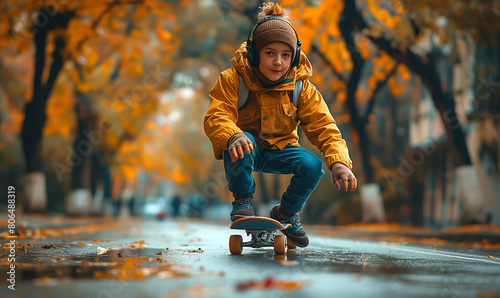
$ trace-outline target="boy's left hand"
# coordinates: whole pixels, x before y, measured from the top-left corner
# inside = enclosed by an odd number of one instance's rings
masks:
[[[349,191],[347,190],[353,191],[356,189],[357,185],[357,180],[355,176],[349,168],[343,164],[339,162],[337,162],[332,165],[331,169],[332,173],[332,178],[333,182],[337,187],[339,191],[341,188],[340,180],[342,180],[343,185],[345,191]],[[350,189],[349,187],[350,184]]]

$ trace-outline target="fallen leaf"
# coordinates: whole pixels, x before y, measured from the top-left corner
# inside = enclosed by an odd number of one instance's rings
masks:
[[[187,252],[194,253],[203,253],[204,251],[200,248],[196,249],[198,250],[190,250]]]
[[[133,242],[128,246],[131,247],[133,249],[143,249],[147,247],[149,247],[143,243],[145,243],[145,241],[143,240],[139,241],[135,241]]]
[[[281,290],[293,291],[297,291],[301,289],[305,286],[305,282],[301,281],[297,281],[291,280],[289,281],[285,280],[281,280],[275,279],[271,277],[268,277],[262,281],[256,281],[252,280],[246,283],[241,283],[237,285],[237,290],[240,291],[252,289],[260,290],[272,288],[277,288]]]
[[[77,245],[82,246],[92,246],[94,245],[87,243],[81,242]]]
[[[99,240],[95,238],[91,241],[93,242],[100,243],[106,243],[113,242],[116,240]]]
[[[99,247],[98,245],[97,250],[97,255],[99,255],[107,253],[112,249],[110,248],[106,249],[102,247]]]
[[[56,246],[52,244],[48,244],[46,245],[42,245],[42,248],[45,249],[55,249],[56,247]]]

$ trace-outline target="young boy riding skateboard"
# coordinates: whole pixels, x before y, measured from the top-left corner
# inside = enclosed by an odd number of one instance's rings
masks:
[[[301,224],[298,212],[302,210],[309,196],[315,189],[324,173],[322,161],[314,154],[299,146],[297,128],[299,124],[306,137],[322,152],[324,161],[332,174],[333,183],[341,190],[341,180],[345,191],[357,189],[357,180],[353,173],[347,146],[327,106],[318,90],[308,81],[312,74],[312,67],[305,54],[300,51],[300,42],[297,34],[290,22],[284,18],[286,13],[279,4],[267,2],[263,6],[258,16],[259,20],[250,32],[248,40],[240,46],[231,62],[233,67],[222,72],[210,93],[210,103],[204,121],[205,132],[211,141],[216,159],[223,159],[226,179],[234,198],[231,220],[255,215],[255,183],[251,172],[282,174],[293,174],[289,186],[282,196],[280,204],[271,208],[270,217],[285,224],[290,223],[291,227],[283,232],[292,243],[300,247],[306,247],[309,243],[308,236]]]

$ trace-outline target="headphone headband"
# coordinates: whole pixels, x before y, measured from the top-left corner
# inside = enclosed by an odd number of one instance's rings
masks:
[[[253,27],[248,36],[247,41],[247,47],[248,59],[251,65],[255,67],[259,67],[259,54],[255,45],[253,41],[253,33],[256,27],[265,22],[271,20],[281,20],[287,23],[291,27],[295,34],[297,43],[292,62],[290,68],[292,68],[299,64],[301,51],[300,50],[301,42],[298,35],[293,26],[289,21],[281,17],[275,16],[268,16],[258,21]]]

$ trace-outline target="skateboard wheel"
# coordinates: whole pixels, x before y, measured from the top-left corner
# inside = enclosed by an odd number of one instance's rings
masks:
[[[296,249],[297,247],[296,245],[287,240],[287,245],[288,249]]]
[[[231,254],[241,254],[243,250],[242,243],[242,236],[240,235],[231,235],[229,241],[229,247]]]
[[[284,254],[287,252],[287,248],[286,246],[287,240],[285,235],[276,235],[274,239],[274,250],[276,254]]]

